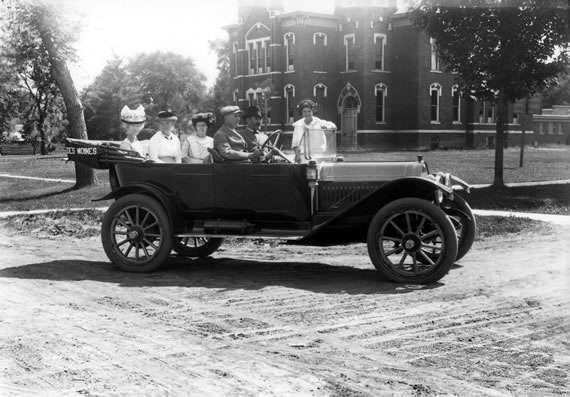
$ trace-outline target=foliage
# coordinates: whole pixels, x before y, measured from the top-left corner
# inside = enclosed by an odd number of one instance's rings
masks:
[[[95,80],[82,94],[82,101],[85,107],[85,114],[88,136],[92,139],[115,140],[120,138],[120,120],[119,116],[120,110],[125,104],[135,107],[133,101],[127,101],[128,93],[126,81],[127,79],[127,72],[123,64],[123,60],[116,56],[105,65],[100,75]]]
[[[184,125],[192,114],[199,110],[206,97],[205,75],[197,70],[193,60],[174,53],[157,51],[149,54],[145,53],[139,54],[128,60],[116,57],[108,62],[101,73],[89,87],[83,92],[82,97],[85,104],[88,133],[91,139],[120,139],[120,109],[125,105],[134,108],[140,104],[144,105],[148,120],[147,127],[157,129],[152,120],[159,110],[169,109],[176,113],[179,119],[179,124]]]
[[[494,185],[503,186],[503,141],[509,102],[524,98],[547,87],[561,73],[565,71],[569,61],[569,37],[567,7],[564,1],[551,0],[426,0],[413,13],[414,22],[436,40],[438,53],[446,64],[449,71],[456,71],[464,93],[473,98],[496,100],[498,107],[496,147],[495,176]]]
[[[13,8],[2,21],[2,31],[6,45],[3,49],[4,56],[12,63],[24,87],[28,89],[37,113],[37,119],[28,130],[33,131],[37,127],[41,143],[41,154],[47,154],[45,123],[52,124],[59,120],[63,123],[64,117],[59,117],[65,113],[69,126],[68,133],[75,138],[87,138],[82,106],[66,62],[75,60],[75,39],[78,35],[80,19],[74,18],[56,4],[42,0],[29,0],[27,1],[16,1],[12,4]],[[92,169],[82,164],[75,164],[76,188],[92,185],[96,182],[95,175]],[[59,105],[59,112],[53,109]],[[66,110],[60,105],[62,101]]]
[[[210,51],[217,53],[217,68],[219,72],[212,90],[212,94],[209,101],[205,106],[208,110],[215,110],[232,102],[230,66],[230,59],[231,49],[228,40],[217,39],[217,40],[210,41]],[[217,120],[222,120],[219,116]]]
[[[554,105],[570,105],[570,67],[566,73],[560,76],[557,80],[555,85],[547,89],[543,94],[543,106],[546,108],[550,108]]]
[[[60,91],[52,72],[52,65],[38,29],[38,21],[40,17],[49,19],[58,29],[50,28],[63,58],[75,60],[75,51],[72,46],[78,30],[66,22],[55,9],[46,7],[36,2],[15,2],[11,13],[4,14],[1,24],[2,45],[0,49],[0,58],[4,67],[0,75],[2,86],[0,90],[0,109],[6,118],[20,118],[25,126],[24,131],[34,147],[41,141],[42,155],[47,153],[45,144],[54,136],[61,134],[66,128],[65,118],[66,112]],[[7,101],[9,107],[4,105]]]

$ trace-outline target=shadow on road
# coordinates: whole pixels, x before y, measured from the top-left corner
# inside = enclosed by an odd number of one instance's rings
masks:
[[[301,289],[318,293],[371,294],[395,294],[411,292],[415,290],[437,288],[445,284],[439,283],[428,285],[410,285],[391,283],[383,280],[377,271],[372,269],[361,269],[345,266],[336,266],[320,263],[309,263],[242,260],[227,258],[208,258],[192,260],[184,258],[172,257],[162,271],[151,273],[134,273],[122,272],[106,262],[78,260],[60,260],[1,269],[0,278],[12,278],[57,281],[80,281],[87,280],[118,284],[124,287],[197,287],[234,290],[238,289],[255,290],[270,286],[281,286],[289,288]]]

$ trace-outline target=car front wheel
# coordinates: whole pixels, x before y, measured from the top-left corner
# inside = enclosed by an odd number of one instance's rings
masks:
[[[439,280],[447,274],[456,259],[458,243],[455,230],[450,220],[441,209],[428,201],[415,198],[406,198],[393,201],[378,211],[369,226],[367,238],[367,243],[369,255],[374,265],[381,274],[389,280],[394,282],[424,284],[433,283]]]
[[[137,272],[148,272],[156,270],[163,264],[168,257],[172,249],[172,223],[162,205],[156,200],[148,196],[140,194],[132,194],[120,198],[111,205],[103,217],[101,237],[104,249],[110,261],[124,271]]]
[[[461,197],[457,195],[454,195],[454,201],[445,200],[442,204],[443,209],[448,215],[456,231],[458,242],[458,251],[456,261],[460,260],[462,258],[468,253],[472,246],[476,236],[476,219],[468,203]]]

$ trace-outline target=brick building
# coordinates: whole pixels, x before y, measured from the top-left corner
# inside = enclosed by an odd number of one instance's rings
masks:
[[[310,98],[319,104],[318,116],[336,123],[340,132],[338,142],[341,148],[361,146],[383,148],[405,148],[447,146],[481,147],[491,144],[495,133],[495,106],[486,102],[472,102],[461,97],[452,73],[445,72],[434,50],[434,44],[427,35],[414,27],[406,10],[398,10],[395,0],[336,0],[333,14],[298,12],[283,13],[282,0],[269,1],[268,6],[254,5],[245,0],[238,0],[238,23],[227,27],[232,50],[230,64],[234,102],[243,109],[252,104],[267,105],[270,118],[269,129],[292,130],[291,123],[300,118],[296,106],[302,98]],[[512,134],[520,134],[518,116],[509,111],[509,144],[515,144]]]

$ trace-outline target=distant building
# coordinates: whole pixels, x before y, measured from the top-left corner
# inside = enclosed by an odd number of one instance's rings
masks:
[[[546,108],[542,109],[542,113],[533,115],[534,133],[533,142],[535,145],[548,144],[563,144],[570,145],[570,105],[555,105],[551,108]]]
[[[291,123],[300,118],[295,106],[304,98],[310,98],[319,104],[319,117],[335,122],[341,132],[338,142],[344,148],[359,146],[394,148],[432,147],[441,146],[490,146],[494,140],[496,107],[488,102],[472,102],[461,97],[452,73],[445,72],[434,50],[435,43],[424,33],[414,27],[406,10],[397,10],[396,0],[337,0],[333,15],[303,12],[283,13],[282,1],[272,0],[267,7],[251,5],[251,1],[238,0],[238,24],[227,26],[231,47],[230,69],[234,103],[243,108],[264,102],[264,87],[271,83],[273,90],[267,99],[269,105],[270,129],[279,128],[288,131],[292,130]],[[509,135],[520,133],[518,118],[510,109],[509,114]],[[509,144],[517,144],[511,136]]]

